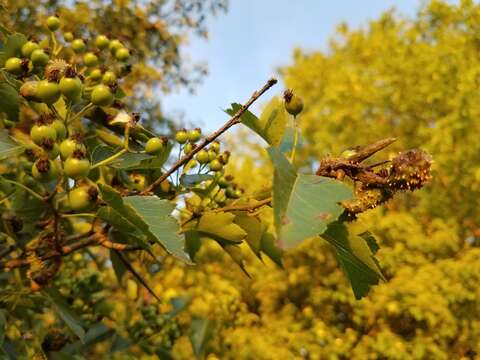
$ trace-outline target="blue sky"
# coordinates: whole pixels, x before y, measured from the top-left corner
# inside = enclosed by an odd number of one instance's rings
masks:
[[[208,63],[209,73],[202,83],[196,89],[196,94],[192,95],[185,91],[179,91],[163,97],[162,107],[166,113],[172,115],[183,113],[185,121],[203,126],[206,131],[212,131],[225,122],[226,116],[221,110],[233,102],[243,102],[271,76],[276,76],[276,68],[291,63],[293,49],[297,47],[307,50],[324,49],[337,24],[345,20],[351,27],[359,26],[375,18],[385,10],[394,7],[401,13],[414,16],[420,5],[419,0],[265,0],[230,0],[229,12],[208,19],[209,40],[192,37],[182,51],[190,62],[204,62]],[[275,86],[269,95],[281,93],[282,84]],[[252,110],[258,110],[259,103]]]

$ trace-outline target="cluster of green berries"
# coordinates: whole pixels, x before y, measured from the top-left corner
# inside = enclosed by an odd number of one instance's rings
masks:
[[[98,35],[93,42],[92,50],[88,49],[84,39],[76,38],[71,32],[64,32],[63,37],[63,47],[59,47],[58,43],[45,40],[38,42],[30,40],[23,44],[16,55],[6,60],[3,69],[21,81],[20,94],[28,102],[45,104],[51,108],[51,114],[43,113],[30,129],[30,135],[33,145],[26,150],[33,163],[30,168],[33,179],[42,183],[54,182],[61,175],[75,181],[75,186],[68,191],[67,198],[71,211],[89,211],[96,202],[98,192],[95,187],[86,185],[91,167],[86,148],[79,136],[73,135],[67,125],[69,120],[57,116],[53,108],[59,100],[63,100],[67,106],[85,106],[90,103],[95,106],[107,108],[115,104],[115,94],[121,73],[100,63],[101,56],[109,53],[113,60],[113,66],[117,60],[123,63],[130,59],[130,51],[117,39],[110,39],[104,35]],[[58,16],[51,16],[46,19],[46,25],[53,38],[58,40],[55,33],[61,28],[61,22]],[[16,123],[4,119],[4,126],[13,127]]]
[[[176,339],[181,336],[180,328],[175,318],[173,318],[167,314],[160,313],[156,307],[152,305],[147,305],[142,307],[141,308],[141,312],[142,318],[132,324],[128,327],[128,331],[131,337],[142,349],[144,351],[151,354],[155,352],[155,348],[162,347],[165,349],[171,349]]]
[[[20,92],[27,100],[45,103],[51,105],[58,101],[62,95],[67,102],[76,102],[83,98],[89,101],[94,105],[104,107],[111,106],[114,102],[117,83],[117,75],[114,71],[98,67],[102,50],[107,49],[114,59],[121,62],[127,62],[130,57],[130,51],[117,39],[110,40],[104,35],[98,35],[94,41],[95,51],[87,51],[87,45],[83,39],[74,37],[73,33],[65,32],[64,39],[73,53],[82,60],[76,65],[85,67],[84,73],[86,77],[78,75],[75,68],[56,58],[54,52],[45,41],[38,43],[32,40],[25,43],[21,48],[21,57],[10,57],[5,63],[4,67],[6,71],[25,80]],[[47,26],[50,31],[54,32],[60,28],[60,21],[58,17],[50,16],[47,20]],[[45,79],[40,81],[27,79],[32,75],[37,75],[43,72]]]
[[[102,317],[110,314],[112,310],[103,292],[105,284],[103,283],[99,272],[89,269],[78,270],[78,267],[87,263],[83,260],[77,259],[76,256],[81,257],[81,254],[75,252],[73,262],[65,262],[63,271],[55,278],[55,285],[62,289],[63,293],[68,304],[76,313],[81,314],[82,320],[87,324],[92,324],[100,321]]]
[[[89,174],[91,166],[90,162],[86,157],[86,148],[79,136],[74,136],[66,139],[67,131],[63,122],[57,119],[52,121],[47,117],[42,117],[41,120],[31,127],[30,133],[30,137],[32,141],[36,146],[27,150],[29,152],[33,152],[35,160],[32,166],[31,171],[33,178],[42,183],[47,183],[58,179],[59,174],[63,169],[63,174],[69,178],[78,182],[87,178]],[[95,187],[83,185],[79,185],[71,189],[68,195],[69,204],[71,209],[75,211],[81,211],[88,210],[95,202],[98,194]]]

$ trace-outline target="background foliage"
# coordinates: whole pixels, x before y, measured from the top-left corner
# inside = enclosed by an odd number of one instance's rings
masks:
[[[316,169],[320,158],[327,154],[339,154],[347,146],[372,142],[386,136],[398,136],[397,150],[412,147],[425,147],[435,158],[432,184],[420,192],[405,195],[361,216],[361,227],[373,229],[382,249],[377,253],[388,282],[374,288],[366,299],[356,301],[328,246],[315,239],[285,254],[283,270],[267,258],[264,265],[249,252],[245,251],[250,280],[215,242],[211,242],[197,253],[195,268],[181,264],[173,258],[165,258],[161,268],[145,276],[163,300],[159,307],[145,290],[139,290],[130,278],[125,281],[126,292],[116,288],[113,272],[96,273],[94,263],[85,264],[80,257],[57,282],[80,279],[74,305],[89,322],[89,308],[103,306],[118,324],[129,324],[149,317],[132,310],[149,300],[163,315],[176,308],[168,301],[183,296],[191,299],[190,305],[165,327],[158,342],[173,345],[174,359],[191,359],[194,352],[187,335],[179,331],[195,317],[212,319],[209,324],[197,322],[205,335],[195,343],[211,338],[205,352],[208,359],[343,359],[347,358],[376,359],[473,359],[479,353],[480,321],[478,242],[479,228],[478,212],[474,199],[478,199],[480,172],[478,132],[480,65],[480,5],[464,0],[458,6],[435,0],[423,8],[415,19],[406,19],[390,11],[364,28],[351,30],[341,25],[328,51],[309,53],[296,52],[291,66],[282,70],[286,84],[303,97],[306,107],[300,118],[304,146],[299,155],[307,168]],[[255,184],[269,184],[271,173],[268,156],[255,141],[237,137],[230,142],[235,150],[228,169],[245,189]],[[82,285],[95,289],[97,281],[111,287],[116,295],[106,299],[101,292],[86,300]],[[115,353],[117,359],[148,357],[139,346]],[[123,347],[119,342],[100,342],[89,351],[99,356],[113,346]],[[7,336],[25,336],[21,322],[7,325]],[[39,329],[55,321],[50,313],[28,325]],[[239,160],[243,152],[250,156],[247,160]]]

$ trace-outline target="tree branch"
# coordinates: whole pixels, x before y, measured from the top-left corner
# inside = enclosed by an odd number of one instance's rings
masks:
[[[216,139],[234,125],[238,124],[242,115],[256,100],[268,90],[277,83],[276,79],[272,78],[259,90],[254,92],[248,101],[236,112],[234,116],[219,129],[205,138],[197,147],[177,161],[170,169],[163,174],[148,187],[141,192],[140,195],[144,195],[148,194],[165,180],[173,173],[190,160],[200,151]]]

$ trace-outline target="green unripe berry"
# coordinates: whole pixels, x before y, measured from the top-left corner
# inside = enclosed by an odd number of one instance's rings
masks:
[[[210,170],[214,171],[218,171],[222,169],[223,167],[222,163],[219,160],[215,159],[209,162],[209,166]]]
[[[146,153],[153,155],[157,155],[163,152],[165,146],[165,142],[164,140],[157,137],[153,137],[148,140],[146,144],[145,149]]]
[[[284,105],[287,112],[295,117],[303,110],[303,105],[304,107],[303,101],[300,97],[296,95],[290,90],[286,90],[284,93]]]
[[[217,184],[218,184],[220,188],[226,188],[228,187],[230,183],[229,182],[226,178],[222,176],[223,177],[221,177],[217,180]]]
[[[104,85],[98,85],[96,86],[95,86],[91,94],[91,102],[95,105],[104,107],[109,106],[113,103],[114,99],[114,96],[109,87],[108,87]]]
[[[188,139],[190,142],[194,142],[198,141],[201,137],[201,129],[197,128],[196,129],[190,130],[188,133]]]
[[[107,85],[111,85],[115,83],[117,79],[117,78],[114,72],[112,71],[106,71],[103,76],[102,78],[102,82]]]
[[[90,162],[86,159],[80,159],[73,157],[69,157],[64,163],[64,171],[67,176],[71,178],[76,180],[85,178],[88,176],[90,169]]]
[[[71,46],[72,50],[76,53],[82,53],[86,50],[86,46],[84,41],[81,39],[76,39],[72,41]]]
[[[196,160],[201,164],[205,164],[209,162],[209,156],[207,151],[203,149],[196,154]]]
[[[213,160],[217,159],[218,153],[211,149],[208,152],[209,157],[209,161],[213,161]]]
[[[185,154],[189,154],[193,149],[193,145],[192,143],[189,143],[185,144],[185,145],[183,150]]]
[[[39,159],[33,164],[32,169],[32,177],[41,182],[47,182],[51,181],[57,177],[58,172],[57,168],[55,164],[52,160],[46,159]]]
[[[41,49],[37,49],[32,51],[30,59],[32,63],[33,66],[38,67],[44,66],[48,63],[49,59],[49,56]]]
[[[122,48],[117,49],[115,53],[115,58],[120,61],[126,61],[130,57],[130,53],[129,50],[124,47],[120,47]]]
[[[218,203],[221,204],[223,204],[226,200],[227,198],[225,192],[222,190],[215,194],[215,195],[213,200]]]
[[[16,75],[20,75],[23,71],[22,61],[20,58],[14,57],[10,57],[5,63],[5,69],[10,73]]]
[[[38,96],[38,86],[39,82],[37,81],[26,81],[20,88],[20,95],[26,99],[26,100],[31,101],[40,102],[40,100]]]
[[[219,153],[220,149],[220,143],[217,141],[215,141],[211,143],[210,148],[212,150],[217,153]]]
[[[122,43],[119,40],[115,39],[113,40],[111,40],[109,44],[109,49],[112,54],[115,54],[117,50],[123,47]]]
[[[70,102],[79,99],[82,91],[82,83],[80,79],[76,77],[74,78],[67,78],[65,77],[61,79],[59,83],[59,87],[60,91],[65,98]]]
[[[98,194],[97,190],[93,187],[81,186],[73,189],[69,192],[68,196],[70,208],[74,211],[82,211],[89,210],[95,202]]]
[[[45,125],[41,124],[43,125],[33,125],[30,131],[30,136],[33,142],[38,145],[41,146],[46,140],[49,141],[55,141],[57,138],[57,134],[55,128],[51,125]]]
[[[180,144],[184,144],[188,139],[188,135],[186,131],[184,130],[179,130],[175,135],[175,140]]]
[[[71,42],[74,40],[74,35],[70,32],[66,32],[63,36],[65,41],[70,43]]]
[[[75,151],[77,151],[85,153],[86,151],[85,145],[76,141],[72,139],[66,139],[60,143],[60,155],[63,160],[64,160],[72,156]]]
[[[91,71],[89,75],[89,78],[95,81],[102,79],[102,71],[99,69],[95,69]]]
[[[98,63],[98,58],[94,53],[90,52],[89,52],[85,54],[83,60],[86,66],[89,67],[93,67],[97,65]]]
[[[39,45],[36,43],[32,41],[28,41],[23,45],[21,50],[22,56],[26,58],[30,58],[32,54],[33,51],[39,49]]]
[[[49,30],[53,32],[59,29],[60,25],[60,21],[58,17],[54,16],[51,16],[47,18],[47,26]]]
[[[51,105],[55,103],[55,102],[59,100],[61,94],[60,91],[59,86],[57,83],[46,81],[48,80],[43,80],[39,82],[37,89],[37,94],[40,100],[45,103],[49,105]]]
[[[8,129],[12,128],[16,126],[16,122],[11,120],[5,119],[4,118],[3,123],[5,128]]]
[[[51,126],[55,129],[56,133],[57,137],[56,135],[57,140],[64,140],[66,136],[67,132],[67,130],[62,120],[57,119],[52,122]]]
[[[130,178],[132,185],[133,190],[142,191],[146,188],[147,184],[147,178],[142,174],[135,173],[135,174],[130,175]]]
[[[235,199],[239,197],[238,194],[237,190],[230,186],[226,189],[226,194],[227,198]],[[241,196],[241,193],[240,194]]]
[[[108,47],[110,42],[108,38],[104,35],[98,35],[95,40],[95,45],[100,49],[104,49]]]
[[[47,154],[49,159],[53,159],[52,160],[57,158],[59,154],[59,146],[56,144],[58,143],[53,143],[53,145],[50,149],[46,149]]]

